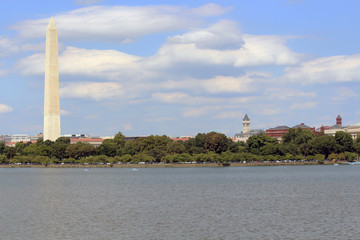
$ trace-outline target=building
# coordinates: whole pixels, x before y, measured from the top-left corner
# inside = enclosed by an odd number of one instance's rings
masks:
[[[14,134],[9,136],[11,136],[11,138],[10,142],[27,142],[31,141],[30,135],[28,134]]]
[[[73,138],[92,138],[88,135],[84,134],[65,134],[63,135],[62,136],[62,137]]]
[[[80,142],[83,143],[87,143],[94,146],[95,147],[97,147],[101,145],[104,140],[105,139],[99,138],[70,138],[70,144],[75,144]]]
[[[346,132],[351,134],[353,139],[356,139],[358,133],[359,135],[360,133],[360,123],[355,124],[350,126],[342,126],[342,119],[340,115],[338,115],[336,119],[336,124],[324,130],[324,134],[329,135],[335,136],[336,132],[341,131]]]
[[[266,135],[277,139],[280,143],[282,140],[282,136],[289,131],[290,127],[286,126],[277,126],[279,127],[271,128],[266,130]],[[313,127],[308,126],[303,123],[301,123],[290,128],[296,129],[301,128],[299,129],[305,130],[309,130],[314,133],[318,133],[314,130],[316,129]]]
[[[242,141],[246,142],[249,137],[254,135],[258,135],[264,133],[266,133],[261,129],[255,129],[251,130],[251,121],[247,114],[246,113],[242,121],[242,130],[244,130],[240,133],[235,134],[233,141]]]
[[[290,127],[284,125],[282,126],[278,126],[274,128],[267,129],[266,131],[266,135],[277,139],[280,141],[282,140],[282,138],[283,134],[287,133],[289,131]]]
[[[245,134],[250,134],[251,130],[251,121],[247,114],[245,114],[245,116],[242,122],[242,124],[243,128],[242,126],[243,132]]]
[[[336,119],[336,124],[332,126],[331,126],[324,130],[324,134],[328,135],[332,135],[335,136],[335,133],[338,131],[346,131],[343,129],[347,128],[342,126],[342,119],[340,115],[338,115]]]

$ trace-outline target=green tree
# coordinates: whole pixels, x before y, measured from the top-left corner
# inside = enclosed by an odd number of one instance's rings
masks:
[[[347,161],[352,162],[357,160],[358,158],[358,154],[351,152],[345,152],[344,154]]]
[[[23,149],[23,154],[27,155],[38,156],[46,156],[51,157],[52,155],[52,149],[51,147],[44,144],[31,144]]]
[[[325,155],[321,154],[316,154],[314,157],[314,159],[318,161],[320,163],[318,164],[323,164],[326,157]]]
[[[171,141],[173,142],[169,142],[166,147],[167,153],[172,154],[176,154],[174,153],[180,154],[186,152],[186,149],[183,143],[179,141]]]
[[[43,144],[47,146],[52,146],[50,145],[54,144],[54,142],[50,140],[46,140],[42,142],[44,143]]]
[[[216,153],[221,153],[227,151],[230,143],[231,139],[228,139],[224,134],[213,132],[209,132],[211,133],[206,134],[205,139],[205,145],[204,145],[207,150],[212,151]]]
[[[184,145],[188,153],[192,155],[196,154],[205,153],[208,151],[205,148],[205,138],[206,134],[204,133],[199,133],[194,137],[196,138],[191,138],[184,142]]]
[[[69,138],[67,138],[61,137],[57,139],[54,144],[51,145],[52,152],[52,156],[58,159],[63,159],[67,157],[66,152],[67,147],[70,145],[70,140]],[[69,141],[67,141],[68,139]]]
[[[73,164],[77,161],[73,158],[65,158],[61,161],[65,164]]]
[[[15,150],[18,155],[22,155],[23,154],[23,150],[28,146],[29,146],[29,144],[25,144],[22,142],[17,142],[15,145]]]
[[[136,139],[135,141],[127,141],[125,144],[123,149],[120,150],[122,151],[117,152],[117,155],[121,156],[126,155],[130,155],[132,156],[136,154],[137,152],[135,148],[135,143]]]
[[[113,139],[107,139],[103,141],[101,145],[96,148],[96,150],[97,154],[101,155],[105,155],[109,157],[113,157],[116,155],[118,146],[117,142]]]
[[[125,136],[120,132],[118,132],[114,137],[113,141],[114,139],[114,141],[118,147],[119,148],[123,148],[125,145]]]
[[[51,159],[49,157],[45,156],[35,156],[33,161],[36,163],[37,163],[47,166],[50,164],[51,164]]]
[[[284,143],[279,145],[279,151],[280,151],[282,155],[289,154],[287,153],[294,155],[302,154],[301,153],[300,148],[301,147],[296,144],[292,143],[288,143],[284,144]]]
[[[146,150],[146,155],[150,156],[154,158],[156,162],[161,162],[163,158],[167,155],[165,150],[163,150],[160,148],[153,148],[151,149],[147,151]]]
[[[60,137],[54,141],[56,142],[54,143],[61,144],[70,144],[70,138],[66,137]]]
[[[278,143],[277,139],[270,137],[264,134],[259,134],[261,135],[256,135],[249,137],[246,143],[247,143],[248,150],[250,153],[259,155],[261,153],[261,149],[267,145],[271,144],[272,145],[277,145]]]
[[[354,151],[359,154],[360,154],[360,142],[355,141],[354,145],[353,148],[354,146]]]
[[[279,148],[279,144],[277,143],[269,143],[265,144],[262,148],[261,146],[260,152],[262,156],[271,155],[277,155],[281,153]]]
[[[339,159],[338,154],[334,153],[332,153],[328,155],[328,160],[335,160],[335,161]]]
[[[66,149],[66,154],[70,157],[76,159],[81,159],[79,158],[95,155],[96,152],[95,147],[87,143],[83,143],[79,142],[77,143],[68,145]]]
[[[298,145],[307,143],[309,141],[315,137],[316,135],[308,129],[304,130],[301,128],[296,129],[292,128],[290,128],[289,131],[282,136],[283,142],[285,144],[292,143]]]
[[[155,149],[159,149],[165,151],[166,151],[167,144],[172,141],[169,137],[164,135],[162,136],[157,136],[159,135],[153,136],[155,135],[151,135],[145,138],[144,138],[140,145],[141,150],[139,151],[144,152],[146,152]]]
[[[5,145],[4,142],[0,142],[0,154],[3,154],[5,149]]]
[[[7,146],[5,146],[4,151],[5,156],[6,154],[7,159],[12,159],[15,155],[16,157],[16,152],[15,148]]]
[[[337,145],[338,149],[336,150],[339,152],[352,152],[353,150],[353,140],[351,134],[346,132],[340,131],[339,131],[335,133],[335,138]]]
[[[132,155],[128,154],[124,155],[120,157],[120,162],[125,163],[133,161],[132,160]]]
[[[5,154],[1,154],[0,157],[0,164],[4,164],[9,162]]]
[[[230,152],[235,153],[246,152],[247,148],[246,150],[246,145],[243,141],[239,141],[237,142],[231,141],[228,148]]]
[[[328,155],[336,151],[336,144],[337,144],[334,137],[329,135],[319,135],[321,136],[317,136],[311,140],[306,144],[308,152],[304,153],[304,155],[310,155],[321,154],[325,155],[325,158],[328,158]]]

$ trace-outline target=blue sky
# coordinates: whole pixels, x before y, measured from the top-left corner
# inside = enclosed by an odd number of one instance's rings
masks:
[[[74,0],[54,1],[50,4],[41,0],[26,1],[14,0],[10,1],[0,0],[0,134],[12,134],[21,133],[36,134],[43,131],[44,54],[46,27],[52,15],[58,27],[62,134],[82,133],[100,136],[109,136],[121,131],[127,136],[142,136],[152,134],[178,136],[194,135],[199,132],[217,131],[232,136],[242,130],[241,120],[247,112],[252,122],[252,128],[263,129],[280,125],[292,126],[302,123],[316,127],[335,124],[335,118],[340,113],[346,126],[360,122],[359,94],[360,90],[360,17],[358,13],[360,2],[355,0],[273,0],[171,1],[167,0],[149,1]]]

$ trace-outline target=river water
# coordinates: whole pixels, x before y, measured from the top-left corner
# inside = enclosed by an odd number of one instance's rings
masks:
[[[78,168],[11,168],[0,168],[0,240],[33,239],[171,239],[360,239],[360,166],[275,166],[269,167],[185,168],[143,168],[134,171],[124,168],[96,168],[88,171]]]

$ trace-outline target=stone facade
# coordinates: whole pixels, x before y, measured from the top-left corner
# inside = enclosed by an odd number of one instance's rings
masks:
[[[44,107],[44,140],[50,140],[54,141],[60,137],[60,109],[59,86],[58,56],[58,38],[57,29],[53,18],[51,18],[46,32],[46,42],[45,75]]]

